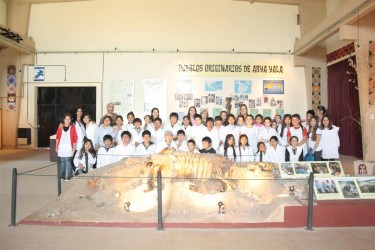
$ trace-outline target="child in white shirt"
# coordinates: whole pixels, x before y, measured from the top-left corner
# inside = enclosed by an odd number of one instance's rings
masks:
[[[192,127],[191,135],[191,139],[194,139],[197,147],[200,149],[202,148],[202,141],[203,137],[205,137],[207,133],[207,129],[202,123],[202,119],[201,115],[197,114],[195,116],[195,126]]]
[[[185,139],[185,134],[184,130],[180,129],[177,133],[177,142],[176,140],[177,151],[181,151],[186,152],[188,151],[187,143]]]
[[[121,134],[122,143],[117,146],[115,150],[116,155],[117,157],[117,161],[119,161],[125,157],[133,156],[135,153],[135,147],[130,143],[131,139],[131,133],[128,131],[123,131]]]
[[[150,141],[151,139],[151,135],[150,131],[146,130],[142,132],[143,142],[137,146],[136,151],[136,155],[140,156],[144,156],[154,154],[156,150],[156,145]]]
[[[98,151],[97,160],[97,168],[101,168],[102,167],[113,163],[116,162],[117,159],[115,153],[115,149],[112,145],[113,140],[111,135],[104,135],[103,140],[103,142],[104,146],[100,147]]]
[[[177,139],[177,133],[181,128],[181,127],[178,123],[177,125],[178,118],[179,118],[177,113],[176,112],[172,112],[169,117],[170,123],[165,125],[163,129],[165,131],[172,131],[173,136],[173,140],[176,141]]]
[[[156,153],[160,153],[166,148],[176,151],[177,150],[177,146],[175,142],[173,140],[173,135],[172,131],[166,131],[165,134],[165,139],[158,144],[156,149]]]

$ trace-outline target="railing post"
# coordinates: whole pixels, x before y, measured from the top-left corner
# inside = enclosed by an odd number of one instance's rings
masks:
[[[162,217],[162,180],[161,171],[159,171],[157,177],[157,184],[158,202],[158,212],[157,210],[158,216],[158,220],[157,229],[158,231],[162,231],[164,230],[163,226]]]
[[[59,165],[60,158],[59,158],[57,166],[57,184],[58,196],[62,195],[61,194],[61,183],[60,168],[60,163]]]
[[[17,170],[15,167],[12,172],[12,186],[11,203],[11,222],[9,226],[11,227],[15,227],[16,225],[16,212],[17,194],[17,177],[18,175]]]
[[[313,193],[314,179],[314,175],[311,171],[308,182],[309,186],[309,192],[308,209],[308,217],[307,226],[306,230],[309,231],[313,231],[312,224],[313,205]]]

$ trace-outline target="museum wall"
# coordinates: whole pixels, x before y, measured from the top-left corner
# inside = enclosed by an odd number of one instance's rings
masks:
[[[222,104],[210,103],[201,108],[208,108],[211,116],[215,108],[225,109],[224,99],[234,94],[234,80],[244,80],[251,83],[251,93],[246,93],[246,99],[263,99],[263,80],[284,80],[285,94],[269,95],[269,100],[282,101],[284,112],[304,114],[307,108],[306,93],[304,68],[294,67],[293,56],[287,53],[293,46],[295,38],[299,36],[299,27],[296,23],[297,6],[290,6],[223,1],[217,2],[206,1],[150,2],[146,3],[130,2],[84,2],[32,5],[30,17],[29,35],[34,39],[38,52],[35,63],[45,69],[45,82],[34,81],[34,66],[27,66],[24,70],[24,97],[21,104],[20,127],[36,126],[36,91],[38,86],[96,86],[98,90],[96,120],[103,114],[105,105],[114,98],[110,86],[113,80],[132,80],[134,84],[134,101],[132,109],[138,116],[143,116],[145,112],[142,85],[143,80],[162,80],[167,82],[167,97],[161,100],[167,111],[161,113],[165,121],[171,111],[186,112],[188,107],[194,105],[194,100],[208,95],[205,86],[206,81],[222,81],[223,88],[213,93],[222,98]],[[283,67],[282,72],[276,75],[269,72],[260,74],[246,74],[242,72],[229,72],[217,74],[191,72],[187,74],[178,70],[181,63],[194,64],[210,64],[237,65],[266,66],[277,65]],[[193,87],[190,94],[193,100],[175,100],[176,82],[182,79],[191,81]],[[272,106],[268,103],[258,107],[260,114],[265,109],[271,110],[272,117],[280,106]],[[239,51],[263,52],[267,50],[267,54],[240,54]],[[66,16],[80,16],[79,22]],[[31,142],[36,145],[34,131]],[[234,100],[232,112],[237,113]],[[200,51],[196,53],[182,53],[185,51]],[[136,50],[140,53],[124,53]],[[281,52],[286,54],[273,54],[271,52]],[[213,51],[230,53],[209,53]],[[116,105],[117,112],[121,109]]]
[[[0,25],[5,26],[6,26],[6,16],[7,18],[6,11],[6,3],[2,0],[0,0]]]

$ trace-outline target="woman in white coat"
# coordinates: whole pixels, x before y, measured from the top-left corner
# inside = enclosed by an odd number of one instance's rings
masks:
[[[332,122],[329,116],[325,115],[324,115],[322,119],[321,125],[320,130],[321,128],[321,137],[320,142],[322,150],[322,158],[325,160],[331,161],[335,160],[339,158],[339,153],[340,141],[338,133],[340,128],[333,125],[332,126]]]

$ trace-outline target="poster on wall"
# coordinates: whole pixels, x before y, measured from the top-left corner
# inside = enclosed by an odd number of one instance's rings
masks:
[[[193,90],[192,79],[176,79],[175,84],[175,93],[184,94],[192,94],[193,92]]]
[[[263,94],[284,94],[284,80],[263,80]]]
[[[321,85],[321,68],[319,67],[312,67],[312,108],[315,110],[321,103],[320,91]]]
[[[249,80],[235,80],[234,88],[234,92],[237,93],[244,93],[251,94],[252,92],[252,82]]]
[[[209,81],[205,81],[205,91],[208,92],[222,91],[223,89],[223,81],[219,80],[214,81],[210,80]]]
[[[44,81],[45,79],[45,67],[43,67],[37,66],[39,67],[34,67],[34,81]]]
[[[375,41],[369,41],[369,104],[371,105],[375,105]]]
[[[9,65],[7,68],[7,74],[8,72],[7,81],[7,111],[16,111],[16,86],[17,82],[16,73],[16,66],[12,65]]]
[[[163,79],[142,79],[142,96],[143,100],[142,103],[144,104],[143,108],[143,112],[146,113],[150,113],[152,108],[156,107],[159,109],[159,113],[163,121],[168,119],[167,118],[167,80]],[[186,105],[183,102],[182,105]]]
[[[133,111],[134,113],[134,88],[135,80],[133,79],[111,79],[110,81],[109,79],[110,87],[110,102],[112,102],[115,106],[115,112],[125,117],[126,116],[128,112]]]

